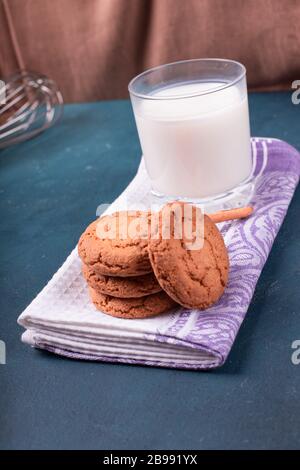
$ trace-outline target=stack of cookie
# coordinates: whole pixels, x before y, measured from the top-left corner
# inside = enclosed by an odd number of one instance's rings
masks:
[[[179,239],[171,233],[169,237],[162,236],[161,215],[157,220],[156,233],[153,233],[153,214],[144,212],[119,212],[99,218],[89,225],[79,240],[78,251],[83,264],[82,271],[89,287],[90,297],[96,308],[110,315],[122,318],[144,318],[160,314],[179,304],[188,308],[205,309],[217,301],[223,293],[227,283],[229,264],[227,252],[223,239],[214,222],[208,216],[204,216],[204,229],[201,247],[194,249],[187,248],[186,240]],[[174,218],[179,204],[182,210],[182,203],[177,203],[173,212],[173,205],[170,216]],[[159,214],[165,213],[163,208]],[[172,227],[176,223],[171,220]],[[196,231],[194,224],[192,233]],[[170,204],[167,208],[170,214]]]
[[[91,299],[96,308],[107,314],[122,318],[144,318],[160,314],[172,308],[176,304],[163,290],[153,273],[148,254],[148,239],[141,236],[122,236],[122,232],[127,231],[130,224],[142,216],[150,225],[150,214],[137,212],[132,215],[126,212],[119,212],[112,215],[103,217],[90,224],[80,238],[78,246],[78,251],[83,263],[82,269],[83,275],[88,284]]]

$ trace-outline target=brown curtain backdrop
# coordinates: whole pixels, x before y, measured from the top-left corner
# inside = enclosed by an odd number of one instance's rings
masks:
[[[248,84],[253,89],[277,89],[290,87],[291,81],[300,78],[300,0],[7,0],[25,68],[43,73],[55,79],[62,91],[65,101],[74,102],[128,97],[127,86],[130,79],[144,69],[164,63],[183,59],[203,57],[219,57],[230,58],[243,62],[248,69]],[[2,0],[0,0],[0,71],[4,76],[17,69],[16,54]]]

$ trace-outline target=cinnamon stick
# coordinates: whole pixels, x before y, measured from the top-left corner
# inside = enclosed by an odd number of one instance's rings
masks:
[[[231,209],[219,211],[215,213],[209,214],[208,215],[214,223],[224,222],[225,221],[237,219],[245,218],[249,216],[253,213],[253,209],[250,205],[245,207]]]

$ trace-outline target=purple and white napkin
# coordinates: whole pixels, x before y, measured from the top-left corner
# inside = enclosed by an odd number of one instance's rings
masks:
[[[177,308],[164,315],[142,320],[126,320],[111,317],[96,310],[89,300],[86,284],[81,274],[81,264],[75,249],[45,287],[21,315],[18,321],[26,330],[21,339],[32,346],[75,359],[116,362],[188,369],[207,369],[221,366],[226,360],[248,308],[258,279],[286,213],[299,179],[300,169],[300,156],[297,150],[279,139],[252,139],[253,155],[256,174],[261,174],[257,181],[252,202],[255,212],[249,219],[227,222],[220,225],[230,257],[230,271],[229,282],[224,294],[218,303],[205,311],[192,310]],[[127,188],[109,208],[109,212],[121,209],[137,201],[142,202],[149,198],[150,184],[142,161],[136,176]]]

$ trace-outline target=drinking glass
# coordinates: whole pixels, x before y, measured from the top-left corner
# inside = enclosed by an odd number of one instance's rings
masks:
[[[155,196],[169,200],[184,199],[222,208],[244,204],[249,199],[252,186],[251,174],[252,166],[247,88],[245,67],[236,61],[221,59],[197,59],[171,63],[150,69],[135,77],[129,84],[129,91],[146,168],[151,181],[152,191]]]

